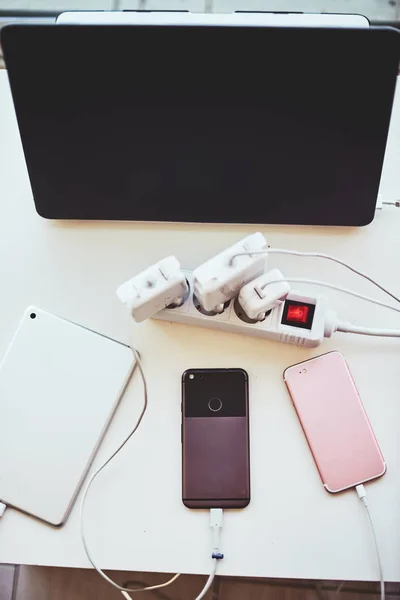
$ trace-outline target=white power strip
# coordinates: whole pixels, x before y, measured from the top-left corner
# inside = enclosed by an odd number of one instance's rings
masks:
[[[122,303],[128,307],[133,318],[138,322],[150,317],[171,322],[188,324],[308,347],[318,347],[325,338],[330,338],[335,331],[363,335],[400,338],[400,330],[371,328],[338,320],[336,314],[330,309],[326,298],[320,295],[309,297],[290,291],[289,283],[306,283],[334,289],[385,308],[399,312],[398,308],[350,290],[336,286],[327,282],[301,278],[286,279],[277,268],[259,273],[262,264],[257,258],[271,253],[318,258],[337,263],[370,282],[399,303],[400,298],[367,275],[341,260],[325,254],[266,247],[266,241],[260,232],[250,235],[204,263],[193,272],[183,272],[176,258],[172,256],[158,262],[119,286],[117,294]]]
[[[311,329],[302,328],[298,326],[292,326],[282,323],[284,315],[285,302],[268,312],[265,319],[261,321],[251,322],[238,302],[237,298],[230,301],[223,312],[219,314],[208,315],[198,309],[199,305],[193,297],[193,284],[191,272],[184,272],[190,287],[190,295],[181,306],[173,308],[165,308],[151,318],[177,323],[189,324],[229,332],[240,333],[246,335],[309,347],[316,347],[320,345],[325,337],[330,337],[332,333],[332,328],[330,324],[331,319],[327,318],[330,313],[326,300],[323,296],[307,297],[291,292],[287,296],[286,302],[313,304],[315,306]]]

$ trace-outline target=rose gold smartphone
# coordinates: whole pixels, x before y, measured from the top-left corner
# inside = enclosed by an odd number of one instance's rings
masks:
[[[382,476],[386,470],[384,459],[345,359],[341,353],[333,351],[287,368],[284,372],[284,379],[306,437],[324,486],[328,492],[339,492]]]

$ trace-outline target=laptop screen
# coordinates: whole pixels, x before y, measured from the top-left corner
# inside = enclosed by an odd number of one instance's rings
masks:
[[[364,225],[373,219],[387,136],[400,53],[399,32],[389,29],[348,29],[227,27],[12,25],[2,30],[2,43],[36,207],[44,217],[66,219],[116,219],[146,221],[165,221]]]

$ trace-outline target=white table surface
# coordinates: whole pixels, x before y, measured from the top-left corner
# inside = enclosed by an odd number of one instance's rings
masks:
[[[31,303],[126,342],[132,339],[141,352],[149,386],[149,408],[143,424],[124,451],[96,482],[88,501],[88,536],[96,559],[104,568],[163,572],[206,573],[210,570],[208,512],[186,510],[181,501],[180,380],[182,372],[189,367],[242,367],[248,371],[250,382],[251,456],[252,501],[246,510],[226,512],[222,548],[226,556],[219,566],[219,574],[241,576],[370,580],[377,579],[376,559],[364,508],[353,491],[333,496],[324,490],[282,380],[282,371],[289,365],[330,349],[340,349],[346,356],[389,467],[383,479],[369,485],[370,505],[380,542],[386,580],[400,581],[400,341],[339,334],[318,349],[309,350],[232,334],[150,320],[139,325],[133,323],[115,296],[116,286],[165,255],[176,254],[184,268],[192,268],[250,232],[261,230],[272,246],[331,253],[366,271],[400,296],[399,256],[400,246],[400,210],[388,207],[366,228],[342,228],[263,226],[59,222],[42,220],[35,212],[5,70],[0,72],[0,353],[4,353],[25,307]],[[79,535],[78,511],[76,506],[64,528],[56,530],[9,509],[0,523],[0,562],[78,567],[89,567]],[[315,260],[273,256],[269,264],[282,267],[286,275],[319,277],[383,299],[379,291],[337,266]],[[357,323],[400,328],[399,315],[326,290],[340,317]],[[103,461],[131,427],[143,403],[141,382],[138,375],[127,393],[96,462]],[[381,190],[388,199],[400,198],[400,93],[393,116]]]

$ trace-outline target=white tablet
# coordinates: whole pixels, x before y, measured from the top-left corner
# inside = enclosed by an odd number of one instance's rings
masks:
[[[20,510],[55,526],[61,526],[65,521],[124,391],[134,364],[134,356],[130,347],[79,325],[34,307],[28,307],[0,366],[0,500],[10,507]]]
[[[60,14],[57,19],[57,24],[142,25],[177,25],[188,26],[192,25],[223,26],[273,26],[282,27],[286,26],[299,27],[338,27],[369,28],[369,22],[365,16],[349,14],[281,13],[261,13],[241,12],[224,14],[220,13],[201,13],[157,11],[153,12],[117,11],[74,11]]]

